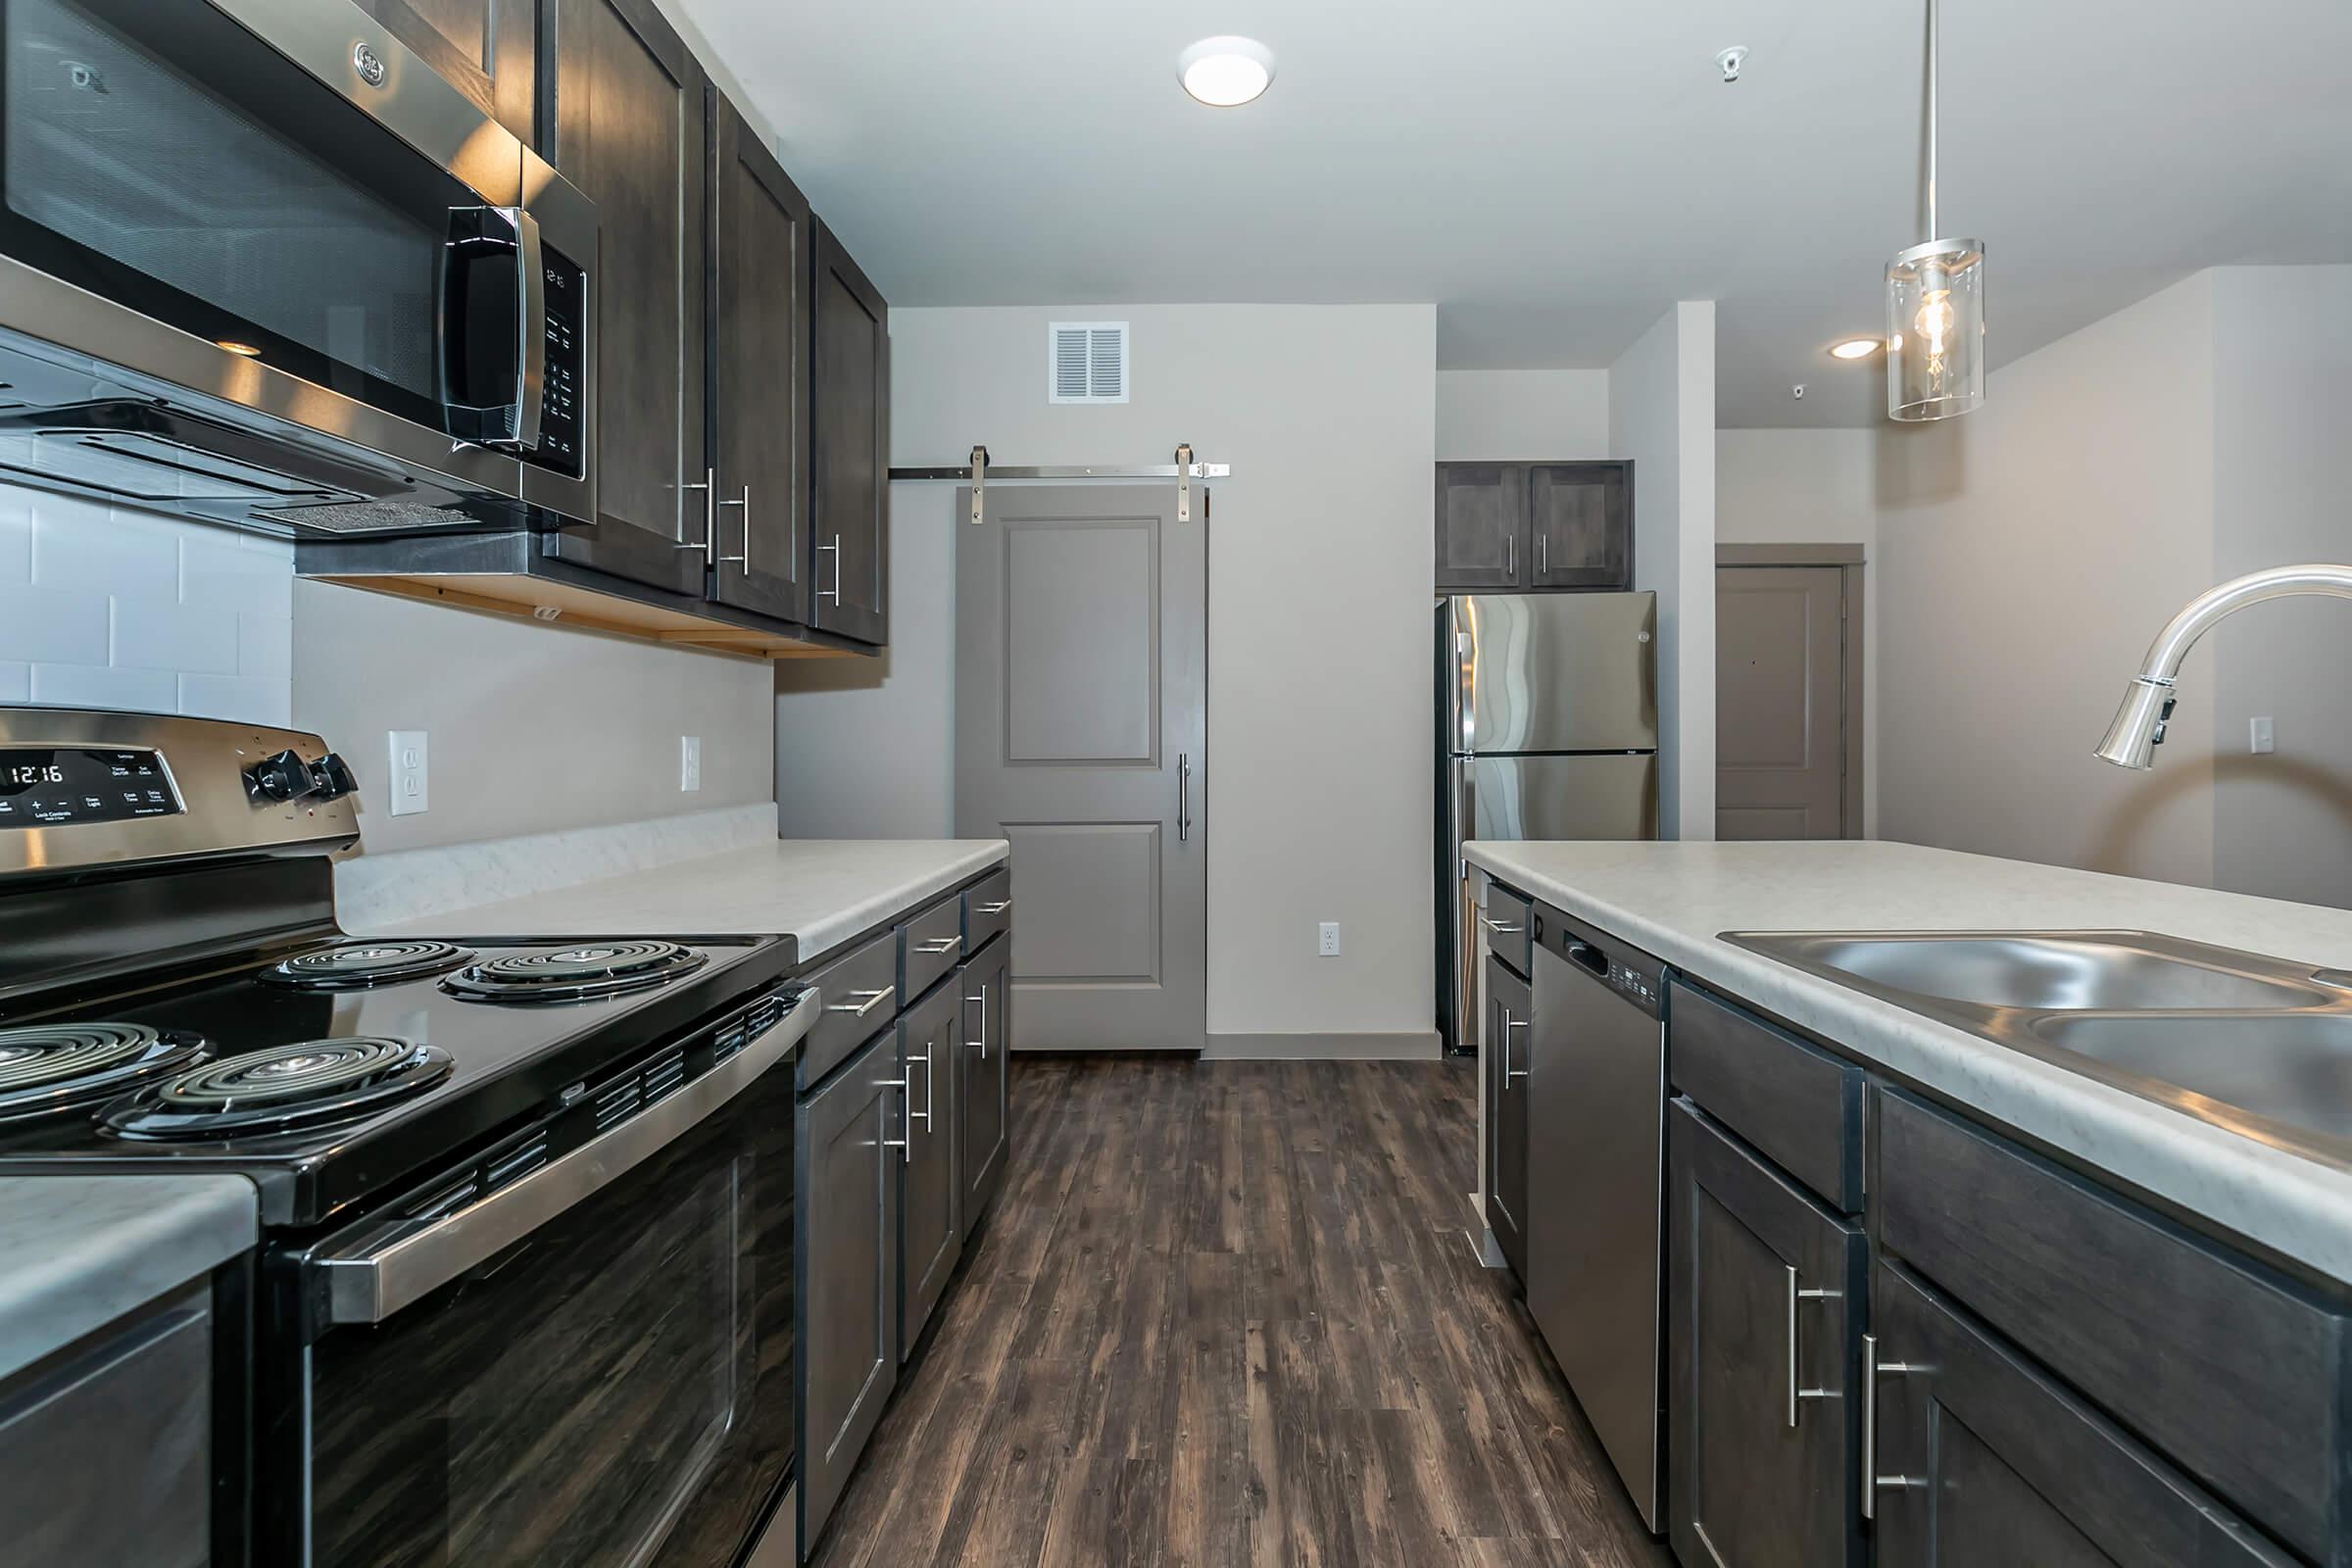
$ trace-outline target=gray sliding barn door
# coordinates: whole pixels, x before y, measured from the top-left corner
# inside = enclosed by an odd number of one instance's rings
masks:
[[[959,490],[955,516],[956,570],[956,819],[958,836],[1008,839],[1017,909],[1012,924],[1013,1048],[1023,1050],[1200,1050],[1204,1040],[1204,864],[1209,803],[1204,794],[1206,492],[1197,495],[1190,519],[1178,523],[1173,486],[989,486],[983,523],[970,524],[970,490]]]

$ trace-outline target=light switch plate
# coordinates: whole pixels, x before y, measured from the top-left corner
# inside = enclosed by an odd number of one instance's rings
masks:
[[[702,757],[700,736],[681,736],[679,789],[683,792],[699,791],[702,787]]]
[[[2275,751],[2275,735],[2274,720],[2272,716],[2255,716],[2250,719],[2250,755],[2272,755]]]
[[[390,815],[424,813],[429,808],[429,757],[425,730],[388,732],[388,758],[391,786]]]
[[[1318,956],[1335,956],[1341,954],[1340,923],[1335,921],[1324,921],[1319,924]]]

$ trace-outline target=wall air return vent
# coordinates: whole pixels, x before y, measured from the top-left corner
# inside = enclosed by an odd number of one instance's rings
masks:
[[[1129,401],[1129,323],[1121,322],[1052,322],[1049,331],[1049,402],[1054,404],[1123,404]]]

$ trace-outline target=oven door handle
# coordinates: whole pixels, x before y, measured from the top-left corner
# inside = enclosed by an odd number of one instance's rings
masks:
[[[512,1246],[667,1147],[787,1057],[823,1012],[821,993],[810,988],[777,1023],[725,1061],[650,1106],[544,1167],[418,1230],[342,1253],[330,1250],[311,1254],[312,1296],[331,1325],[377,1324]]]

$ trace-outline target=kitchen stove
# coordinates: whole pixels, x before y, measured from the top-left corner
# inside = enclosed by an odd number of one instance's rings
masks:
[[[730,1560],[777,1506],[794,1473],[793,1053],[821,1010],[821,997],[790,983],[798,953],[790,936],[353,939],[334,921],[330,855],[358,838],[349,775],[316,736],[199,719],[0,707],[0,1174],[230,1171],[254,1183],[264,1231],[240,1334],[251,1342],[250,1427],[217,1441],[221,1495],[252,1498],[251,1514],[225,1512],[212,1561],[362,1568],[398,1560],[686,1566]],[[31,809],[93,779],[88,809]]]

